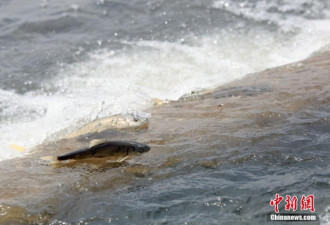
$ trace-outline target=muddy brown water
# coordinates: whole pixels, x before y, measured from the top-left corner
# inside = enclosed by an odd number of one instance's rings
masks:
[[[58,140],[37,146],[28,156],[0,162],[0,224],[202,224],[266,224],[267,214],[275,211],[268,203],[278,193],[300,196],[314,194],[316,211],[320,219],[317,223],[326,223],[321,219],[326,216],[330,201],[330,49],[325,49],[306,60],[257,73],[218,88],[202,95],[192,95],[173,102],[150,109],[151,116],[147,126],[134,128],[106,130],[98,133],[91,133],[74,138]],[[43,155],[57,155],[88,146],[90,139],[103,138],[110,140],[132,140],[148,144],[152,149],[148,152],[122,163],[111,163],[101,159],[93,159],[63,166],[53,166],[39,158]],[[284,203],[280,209],[284,211]]]

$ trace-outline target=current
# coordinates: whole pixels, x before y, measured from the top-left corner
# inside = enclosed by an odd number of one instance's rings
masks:
[[[179,100],[181,96],[193,92],[202,92],[235,82],[264,70],[303,60],[330,44],[330,2],[326,0],[236,0],[232,1],[222,0],[130,0],[126,1],[108,0],[69,0],[65,1],[31,0],[23,4],[18,0],[2,0],[0,4],[0,149],[1,174],[0,222],[14,224],[22,218],[22,224],[217,224],[264,224],[268,222],[263,215],[270,212],[269,200],[278,192],[284,194],[314,194],[316,198],[329,199],[330,178],[329,161],[329,108],[325,99],[318,106],[313,100],[302,103],[316,107],[300,109],[297,102],[286,102],[303,93],[288,85],[288,93],[280,93],[273,107],[268,106],[266,111],[239,117],[241,126],[237,132],[227,128],[223,139],[213,136],[218,122],[208,122],[206,112],[196,115],[206,120],[187,127],[183,124],[174,131],[168,126],[159,125],[145,134],[125,132],[103,134],[110,139],[124,137],[136,138],[152,146],[145,162],[161,169],[148,173],[136,172],[134,165],[127,166],[124,170],[135,171],[120,179],[120,168],[106,169],[115,175],[102,177],[103,170],[94,178],[88,178],[91,172],[85,168],[75,169],[70,168],[46,169],[31,158],[35,146],[55,142],[61,137],[95,120],[115,115],[134,115],[154,121],[152,109],[156,98],[167,102]],[[261,77],[258,86],[251,88],[247,81],[219,92],[215,99],[253,96],[276,90],[269,86],[280,87],[276,79]],[[320,206],[316,212],[319,217],[317,224],[330,224],[330,202],[318,201]],[[235,128],[236,114],[250,112],[246,104],[225,113],[223,124],[230,120]],[[181,112],[171,109],[168,114],[157,109],[155,117],[165,121],[172,116],[183,122],[186,118],[178,116]],[[25,196],[19,195],[27,179],[35,182]],[[192,101],[186,112],[196,112],[204,103]],[[283,180],[283,188],[273,189],[279,184],[270,177]],[[256,130],[273,123],[275,127],[266,131]],[[306,187],[307,193],[297,187],[310,182],[312,187]],[[58,151],[45,146],[43,153],[50,153]],[[23,160],[27,170],[12,161]],[[305,161],[313,172],[300,168]],[[260,144],[261,140],[275,140],[268,145]],[[327,99],[327,93],[320,91],[319,98]],[[62,211],[58,199],[66,199]],[[326,72],[319,88],[328,81]],[[13,145],[27,148],[22,152],[17,150]],[[252,142],[259,142],[258,148],[253,148]],[[316,151],[309,159],[309,150]],[[247,121],[257,122],[255,128]],[[220,148],[216,140],[224,141]],[[281,111],[282,106],[292,115]],[[67,173],[62,181],[60,173]],[[295,153],[294,148],[301,149],[300,153]],[[268,102],[264,97],[257,100]],[[242,153],[245,148],[252,151]],[[80,147],[88,142],[83,140]],[[238,102],[229,104],[240,106]],[[257,212],[257,204],[262,205]],[[273,155],[276,161],[269,159]],[[274,141],[279,145],[277,150]]]

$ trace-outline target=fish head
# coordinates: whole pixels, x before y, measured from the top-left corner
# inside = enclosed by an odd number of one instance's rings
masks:
[[[151,148],[147,145],[141,143],[137,143],[133,145],[133,151],[137,153],[144,153],[149,151],[150,149]]]

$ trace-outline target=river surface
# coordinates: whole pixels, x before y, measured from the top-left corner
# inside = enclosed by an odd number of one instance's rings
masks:
[[[116,1],[62,1],[32,0],[27,4],[13,0],[0,2],[0,168],[0,221],[4,224],[257,224],[267,224],[267,214],[275,211],[269,204],[276,194],[298,196],[314,194],[318,221],[311,224],[328,224],[330,219],[330,164],[329,54],[320,53],[309,60],[260,73],[255,72],[304,59],[330,42],[330,4],[327,0],[261,1],[186,1],[144,0]],[[119,165],[110,165],[101,160],[72,166],[54,167],[40,160],[40,156],[61,154],[87,145],[92,138],[127,139],[148,143],[152,148],[150,152]],[[148,127],[133,129],[113,129],[67,139],[62,137],[86,124],[115,114],[128,115],[149,120]],[[201,91],[204,95],[193,95],[171,102],[194,90]],[[155,99],[161,99],[171,103],[152,108]],[[285,213],[283,200],[280,210]],[[220,86],[217,90],[207,91]]]

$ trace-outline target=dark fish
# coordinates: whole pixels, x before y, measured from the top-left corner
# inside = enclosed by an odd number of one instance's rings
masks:
[[[60,156],[57,157],[57,160],[61,161],[64,160],[75,159],[98,158],[113,156],[116,157],[125,157],[131,155],[135,155],[150,151],[150,146],[144,144],[132,141],[104,141],[100,143],[99,142],[95,145],[91,145],[90,147],[71,152],[67,154]]]

